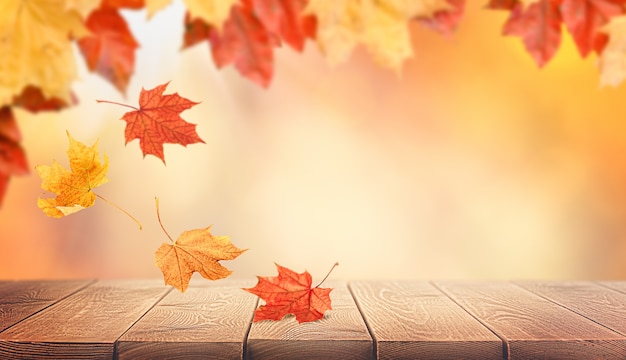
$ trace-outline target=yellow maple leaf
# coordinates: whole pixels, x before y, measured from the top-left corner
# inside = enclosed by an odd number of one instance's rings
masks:
[[[70,171],[60,165],[54,160],[52,165],[39,165],[35,167],[42,180],[41,188],[56,194],[56,198],[39,198],[37,204],[47,216],[58,218],[71,214],[93,205],[97,195],[91,190],[109,181],[105,176],[108,169],[108,158],[104,153],[104,162],[100,163],[97,147],[97,141],[93,146],[89,147],[77,141],[67,132],[70,144],[67,153],[70,163]]]
[[[76,78],[77,72],[70,37],[79,38],[89,33],[82,23],[80,14],[73,10],[67,10],[66,0],[1,0],[0,5],[0,107],[11,103],[14,96],[20,94],[25,87],[29,85],[39,88],[46,97],[56,97],[69,102],[71,82]]]
[[[220,264],[219,260],[233,260],[246,250],[234,246],[230,241],[229,236],[215,236],[210,232],[211,226],[206,228],[184,231],[172,244],[164,243],[158,248],[155,254],[155,263],[163,272],[165,283],[173,286],[182,292],[186,290],[194,272],[198,272],[206,279],[215,280],[225,278],[233,272]]]
[[[223,24],[229,17],[231,7],[239,0],[183,0],[192,18],[199,18],[208,24],[214,26],[218,29],[222,28]],[[148,13],[148,17],[150,17],[155,13],[170,4],[172,0],[146,0],[146,8]]]
[[[316,16],[318,25],[317,36],[318,45],[330,63],[334,65],[346,60],[356,45],[364,44],[379,64],[398,70],[404,60],[413,55],[412,50],[408,22],[415,17],[427,18],[433,16],[437,12],[451,8],[446,0],[310,0],[305,12]]]
[[[609,40],[599,57],[598,64],[600,68],[600,85],[604,86],[608,85],[617,86],[626,78],[626,15],[612,17],[609,23],[600,30],[608,34]]]

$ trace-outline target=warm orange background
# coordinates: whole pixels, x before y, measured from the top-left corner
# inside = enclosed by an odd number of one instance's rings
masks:
[[[330,69],[312,42],[303,55],[288,49],[277,50],[274,81],[267,91],[241,77],[231,67],[216,71],[205,44],[180,53],[183,9],[179,1],[147,22],[143,12],[126,13],[140,44],[137,69],[125,99],[105,81],[83,70],[74,88],[82,104],[59,113],[40,115],[17,112],[31,166],[51,163],[55,158],[66,166],[67,128],[75,138],[89,145],[99,138],[100,149],[110,156],[109,183],[99,188],[99,193],[129,210],[143,222],[144,230],[101,200],[92,208],[63,219],[46,218],[36,205],[41,183],[37,175],[12,179],[0,216],[0,278],[160,277],[153,260],[154,251],[166,238],[157,224],[153,198],[160,196],[163,220],[170,233],[213,225],[215,234],[230,235],[237,246],[251,249],[235,260],[225,263],[239,277],[274,274],[274,262],[322,277],[335,261],[342,263],[333,276],[346,279],[369,278],[626,278],[626,86],[600,89],[595,57],[580,59],[568,34],[556,58],[543,69],[537,69],[519,39],[500,36],[506,13],[482,9],[482,2],[470,1],[464,21],[450,40],[413,24],[415,57],[406,63],[401,77],[374,64],[364,50],[357,51],[348,63]],[[184,118],[195,124],[206,145],[165,145],[166,167],[155,156],[142,159],[137,140],[124,147],[122,108],[94,102],[99,98],[135,104],[142,85],[149,88],[170,80],[169,90],[203,103],[183,113]]]

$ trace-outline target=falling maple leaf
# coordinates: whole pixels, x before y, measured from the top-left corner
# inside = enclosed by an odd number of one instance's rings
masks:
[[[412,56],[413,52],[411,45],[408,21],[414,18],[430,18],[440,11],[450,10],[450,4],[445,0],[416,0],[412,1],[396,0],[311,0],[307,7],[306,12],[315,15],[317,19],[317,33],[316,37],[319,47],[331,64],[337,64],[346,60],[356,45],[361,44],[366,46],[376,61],[382,65],[398,70],[404,60]]]
[[[229,236],[216,236],[211,233],[211,226],[203,229],[184,231],[175,241],[164,228],[160,216],[158,199],[155,198],[158,221],[171,243],[163,243],[157,250],[155,254],[155,263],[163,272],[165,283],[173,286],[184,293],[194,272],[199,272],[205,279],[216,280],[229,276],[232,272],[218,262],[222,260],[233,260],[246,250],[238,248],[231,243]]]
[[[213,60],[217,67],[221,68],[232,63],[239,71],[243,75],[264,87],[268,86],[273,75],[273,50],[274,42],[271,35],[249,8],[239,5],[234,5],[231,10],[231,15],[224,24],[221,31],[199,19],[193,19],[187,14],[185,21],[185,48],[204,40],[209,40]]]
[[[331,288],[319,288],[328,275],[316,286],[312,288],[312,277],[306,270],[302,275],[275,263],[279,275],[275,277],[264,277],[258,276],[258,283],[252,288],[242,289],[258,296],[267,303],[256,310],[253,321],[270,320],[281,320],[286,314],[294,314],[298,323],[315,321],[323,318],[325,311],[332,309],[330,296]],[[331,270],[339,263],[335,263]]]
[[[104,162],[101,163],[98,155],[97,142],[89,147],[77,141],[67,132],[70,145],[67,151],[71,171],[61,166],[55,160],[51,166],[45,165],[37,165],[36,170],[43,181],[41,187],[45,190],[57,194],[56,198],[39,198],[37,204],[47,216],[58,218],[66,216],[91,206],[95,203],[96,195],[92,190],[108,181],[105,176],[109,165],[107,157],[104,153]]]
[[[60,218],[77,212],[93,205],[97,197],[122,212],[134,221],[141,231],[142,226],[137,219],[125,210],[100,195],[94,193],[93,189],[109,181],[106,177],[109,163],[106,154],[103,155],[104,160],[101,164],[97,148],[98,140],[90,148],[71,137],[70,133],[66,131],[70,144],[67,153],[70,164],[70,171],[63,167],[55,160],[51,166],[38,164],[35,168],[42,179],[42,189],[56,194],[56,198],[39,198],[37,202],[38,207],[49,217]]]
[[[626,14],[612,18],[610,22],[601,29],[610,37],[608,43],[601,54],[598,62],[601,74],[600,82],[601,86],[611,85],[612,86],[618,86],[626,77]]]
[[[204,143],[195,130],[196,124],[188,123],[179,116],[181,112],[198,104],[178,95],[178,93],[162,95],[169,82],[148,90],[142,88],[139,98],[139,108],[114,102],[102,100],[96,101],[115,104],[135,109],[124,114],[122,120],[126,121],[125,135],[126,143],[138,138],[144,157],[149,154],[153,155],[159,158],[165,163],[163,147],[164,143],[171,143],[180,144],[184,146],[195,143]]]
[[[5,106],[0,109],[0,206],[2,204],[10,178],[15,175],[24,175],[29,172],[26,157],[23,148],[18,144],[21,140],[21,135],[10,107]]]
[[[138,45],[127,24],[116,8],[104,5],[98,9],[92,12],[86,20],[86,26],[92,33],[88,36],[84,37],[78,41],[79,48],[86,60],[89,70],[95,71],[116,86],[121,92],[125,92],[130,78],[134,70],[135,58],[135,51]]]
[[[30,85],[40,89],[46,98],[58,98],[67,102],[71,101],[70,83],[76,78],[77,73],[71,39],[88,35],[88,31],[82,23],[81,17],[77,11],[67,9],[63,0],[2,0],[0,4],[0,106],[10,104],[13,98],[21,93],[25,87]]]

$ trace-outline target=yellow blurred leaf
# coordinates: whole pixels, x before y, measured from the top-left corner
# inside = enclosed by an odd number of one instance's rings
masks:
[[[222,29],[223,24],[229,16],[231,7],[239,0],[183,0],[189,11],[191,18],[199,18],[208,24],[214,26],[218,29]]]
[[[79,13],[84,20],[88,15],[94,10],[99,7],[102,0],[65,0],[66,6],[66,10],[69,11],[73,10]]]
[[[87,35],[88,31],[81,22],[81,17],[76,10],[67,10],[66,0],[1,0],[0,5],[0,106],[10,104],[13,97],[19,95],[25,87],[29,85],[40,88],[46,98],[57,97],[69,103],[71,101],[70,90],[71,83],[76,77],[76,67],[70,36],[77,38]]]
[[[609,38],[609,42],[605,47],[599,57],[598,63],[600,68],[600,85],[604,86],[608,85],[617,86],[623,81],[626,76],[626,15],[612,17],[610,22],[603,27],[602,31],[608,34]]]
[[[55,160],[51,166],[45,165],[39,165],[35,168],[42,179],[42,188],[57,195],[56,198],[38,198],[38,207],[42,209],[47,216],[58,218],[71,214],[93,205],[97,195],[91,190],[109,181],[105,176],[108,169],[108,157],[104,154],[104,162],[100,163],[96,142],[92,147],[88,147],[72,138],[68,131],[68,136],[70,144],[67,153],[70,163],[70,171],[58,164]]]
[[[198,272],[206,279],[215,280],[225,278],[233,272],[221,265],[219,260],[233,260],[245,251],[234,246],[228,236],[215,236],[210,233],[211,226],[206,228],[184,231],[173,244],[164,243],[158,248],[155,254],[155,263],[163,272],[165,283],[173,286],[182,292],[186,290],[193,273]]]
[[[149,19],[150,18],[157,12],[161,10],[167,6],[171,3],[171,0],[145,0],[145,6],[147,11],[147,15]]]
[[[359,44],[365,45],[378,63],[384,66],[399,70],[403,61],[413,55],[412,50],[408,22],[415,17],[427,18],[442,10],[447,10],[451,7],[446,0],[311,0],[305,12],[315,15],[318,22],[317,39],[318,45],[331,65],[346,61],[355,46]]]
[[[183,0],[190,14],[191,18],[200,18],[206,23],[215,27],[221,29],[223,24],[229,16],[231,7],[239,0]],[[146,0],[146,7],[149,18],[156,13],[171,3],[171,0]]]

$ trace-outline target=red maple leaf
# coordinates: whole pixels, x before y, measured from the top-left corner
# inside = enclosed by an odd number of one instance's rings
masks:
[[[316,18],[311,15],[304,15],[303,12],[308,3],[308,0],[244,0],[242,4],[253,10],[254,14],[269,32],[279,37],[296,50],[302,51],[307,38],[315,39],[316,31]]]
[[[600,53],[608,41],[608,35],[598,30],[608,22],[610,18],[624,13],[624,4],[626,4],[626,0],[563,0],[561,7],[561,12],[565,25],[572,36],[582,57],[586,57],[592,50]]]
[[[294,314],[298,323],[315,321],[323,318],[325,311],[332,309],[330,297],[331,288],[320,288],[319,285],[311,289],[312,281],[311,275],[306,271],[301,275],[289,269],[276,264],[278,272],[278,276],[274,277],[262,277],[258,276],[258,282],[255,287],[242,289],[260,297],[266,304],[261,306],[255,311],[254,322],[264,320],[281,320],[286,314]]]
[[[134,70],[135,60],[135,51],[138,45],[125,20],[120,14],[118,9],[105,4],[98,9],[92,12],[86,21],[87,28],[91,31],[91,35],[80,39],[78,44],[90,70],[96,72],[115,85],[120,91],[125,92],[130,78]]]
[[[126,121],[125,135],[126,143],[134,139],[139,139],[143,155],[151,154],[159,158],[165,163],[163,148],[163,143],[170,143],[179,144],[184,146],[195,143],[205,143],[196,132],[196,124],[189,123],[180,117],[181,112],[190,108],[198,103],[189,100],[180,96],[176,93],[163,95],[165,89],[169,82],[148,90],[142,88],[139,99],[139,108],[114,102],[102,100],[97,100],[97,102],[111,103],[135,109],[124,114],[122,120]]]
[[[24,175],[29,172],[26,158],[23,148],[18,144],[21,140],[21,135],[9,106],[0,108],[0,205],[1,205],[11,176],[16,175]]]
[[[436,12],[432,17],[426,18],[418,18],[421,24],[444,35],[450,36],[455,31],[463,16],[464,12],[465,0],[447,0],[452,7],[450,10]]]
[[[34,86],[30,85],[24,88],[18,96],[14,96],[12,105],[21,107],[34,113],[41,111],[59,110],[68,106],[77,104],[78,101],[74,93],[71,93],[71,101],[70,103],[58,98],[46,98],[40,89]]]

